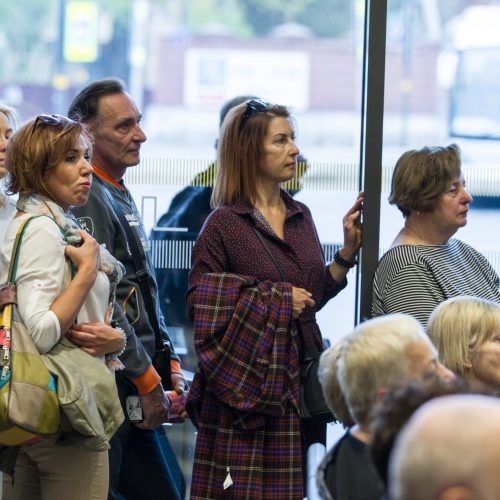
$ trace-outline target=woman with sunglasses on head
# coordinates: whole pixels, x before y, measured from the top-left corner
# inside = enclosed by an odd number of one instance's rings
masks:
[[[40,353],[45,355],[47,360],[55,360],[62,350],[68,353],[71,373],[88,374],[88,379],[75,382],[96,403],[98,421],[88,422],[96,428],[103,425],[106,434],[95,440],[76,432],[86,414],[78,421],[72,420],[68,409],[61,407],[61,430],[54,436],[39,437],[16,448],[1,447],[0,464],[4,474],[2,498],[24,500],[35,498],[53,499],[106,499],[108,492],[108,440],[123,420],[113,375],[104,365],[106,359],[123,349],[125,340],[122,332],[109,326],[114,289],[122,274],[122,266],[88,234],[77,226],[70,210],[72,206],[81,206],[87,202],[92,179],[88,139],[82,125],[60,115],[40,115],[23,126],[11,137],[7,149],[8,193],[19,194],[16,215],[8,228],[0,254],[0,282],[5,284],[15,238],[22,224],[30,219],[23,236],[17,268],[17,300],[20,319],[27,329]],[[84,335],[94,347],[81,350],[72,342]],[[95,390],[89,372],[99,372],[99,391]],[[58,398],[66,397],[62,392],[62,379],[57,379]]]
[[[3,240],[4,235],[10,222],[16,211],[15,201],[6,196],[4,187],[6,171],[5,167],[7,143],[12,135],[19,125],[19,119],[16,111],[12,108],[0,102],[0,245]]]
[[[347,273],[354,264],[361,242],[360,220],[362,204],[362,194],[343,219],[344,243],[331,265],[326,264],[309,209],[281,189],[281,184],[294,176],[298,152],[290,112],[286,107],[252,99],[233,108],[225,118],[218,146],[217,174],[212,199],[214,210],[205,223],[193,249],[188,295],[189,311],[194,320],[195,342],[198,364],[189,397],[188,412],[198,430],[190,498],[303,498],[305,449],[309,443],[325,441],[326,425],[299,419],[300,386],[298,373],[300,352],[304,343],[318,351],[323,351],[322,337],[315,318],[316,311],[345,287]]]

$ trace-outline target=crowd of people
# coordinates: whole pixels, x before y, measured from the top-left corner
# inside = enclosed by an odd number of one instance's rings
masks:
[[[0,469],[3,473],[2,499],[184,499],[187,484],[162,425],[190,418],[197,430],[189,498],[303,499],[306,495],[306,455],[310,444],[326,443],[326,419],[306,410],[304,364],[319,361],[318,374],[330,419],[341,423],[347,430],[326,454],[316,472],[319,497],[326,499],[463,500],[499,498],[497,417],[500,412],[500,279],[483,254],[453,236],[465,223],[472,198],[466,190],[458,145],[406,151],[395,165],[389,202],[400,209],[406,222],[380,263],[374,275],[372,317],[327,349],[315,314],[346,287],[349,271],[356,266],[362,243],[363,192],[342,217],[343,240],[330,263],[325,260],[310,210],[283,187],[296,176],[300,152],[296,144],[294,121],[287,107],[249,95],[235,97],[222,108],[216,161],[177,197],[158,225],[187,225],[195,240],[190,271],[158,284],[141,215],[122,177],[140,162],[140,150],[147,137],[141,126],[142,114],[120,80],[111,78],[90,83],[74,97],[66,116],[42,114],[21,123],[14,109],[0,104],[0,283],[5,283],[17,235],[26,222],[16,281],[19,316],[47,365],[62,351],[71,361],[86,401],[98,408],[97,423],[107,431],[99,443],[81,432],[81,424],[61,405],[61,427],[55,435],[39,436],[17,446],[0,445]],[[169,336],[166,318],[175,299],[177,320],[191,329],[196,368],[190,387]],[[61,402],[63,384],[56,386]]]

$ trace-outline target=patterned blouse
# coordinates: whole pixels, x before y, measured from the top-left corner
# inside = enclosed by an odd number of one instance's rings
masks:
[[[254,277],[261,281],[269,280],[275,282],[282,281],[278,270],[255,233],[253,227],[260,230],[281,266],[287,281],[294,286],[303,288],[310,292],[316,303],[315,308],[306,308],[300,317],[299,321],[306,342],[322,351],[323,347],[320,330],[316,322],[316,312],[347,285],[346,280],[339,284],[334,281],[326,264],[311,214],[307,206],[295,200],[283,190],[281,194],[287,209],[283,241],[278,237],[262,217],[257,217],[253,208],[241,205],[219,207],[211,214],[205,223],[193,249],[191,270],[189,275],[188,308],[193,308],[190,302],[191,292],[204,274],[210,272],[225,272]]]

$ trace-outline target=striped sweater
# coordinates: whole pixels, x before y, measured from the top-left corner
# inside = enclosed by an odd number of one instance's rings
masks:
[[[398,312],[407,313],[415,317],[425,326],[432,311],[439,303],[454,296],[465,295],[481,297],[500,303],[500,278],[483,255],[467,244],[457,239],[450,239],[445,245],[402,245],[396,246],[387,251],[381,259],[375,274],[373,286],[372,316]]]

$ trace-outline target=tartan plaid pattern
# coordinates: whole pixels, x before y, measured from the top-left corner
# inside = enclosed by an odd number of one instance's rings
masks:
[[[303,499],[301,435],[297,404],[299,398],[298,343],[296,331],[289,328],[292,311],[291,284],[285,283],[258,282],[253,278],[226,273],[206,273],[198,283],[192,298],[195,328],[195,346],[199,362],[188,400],[188,412],[198,430],[191,491],[191,499],[243,498],[248,499]],[[223,485],[229,471],[233,484],[224,491]]]

